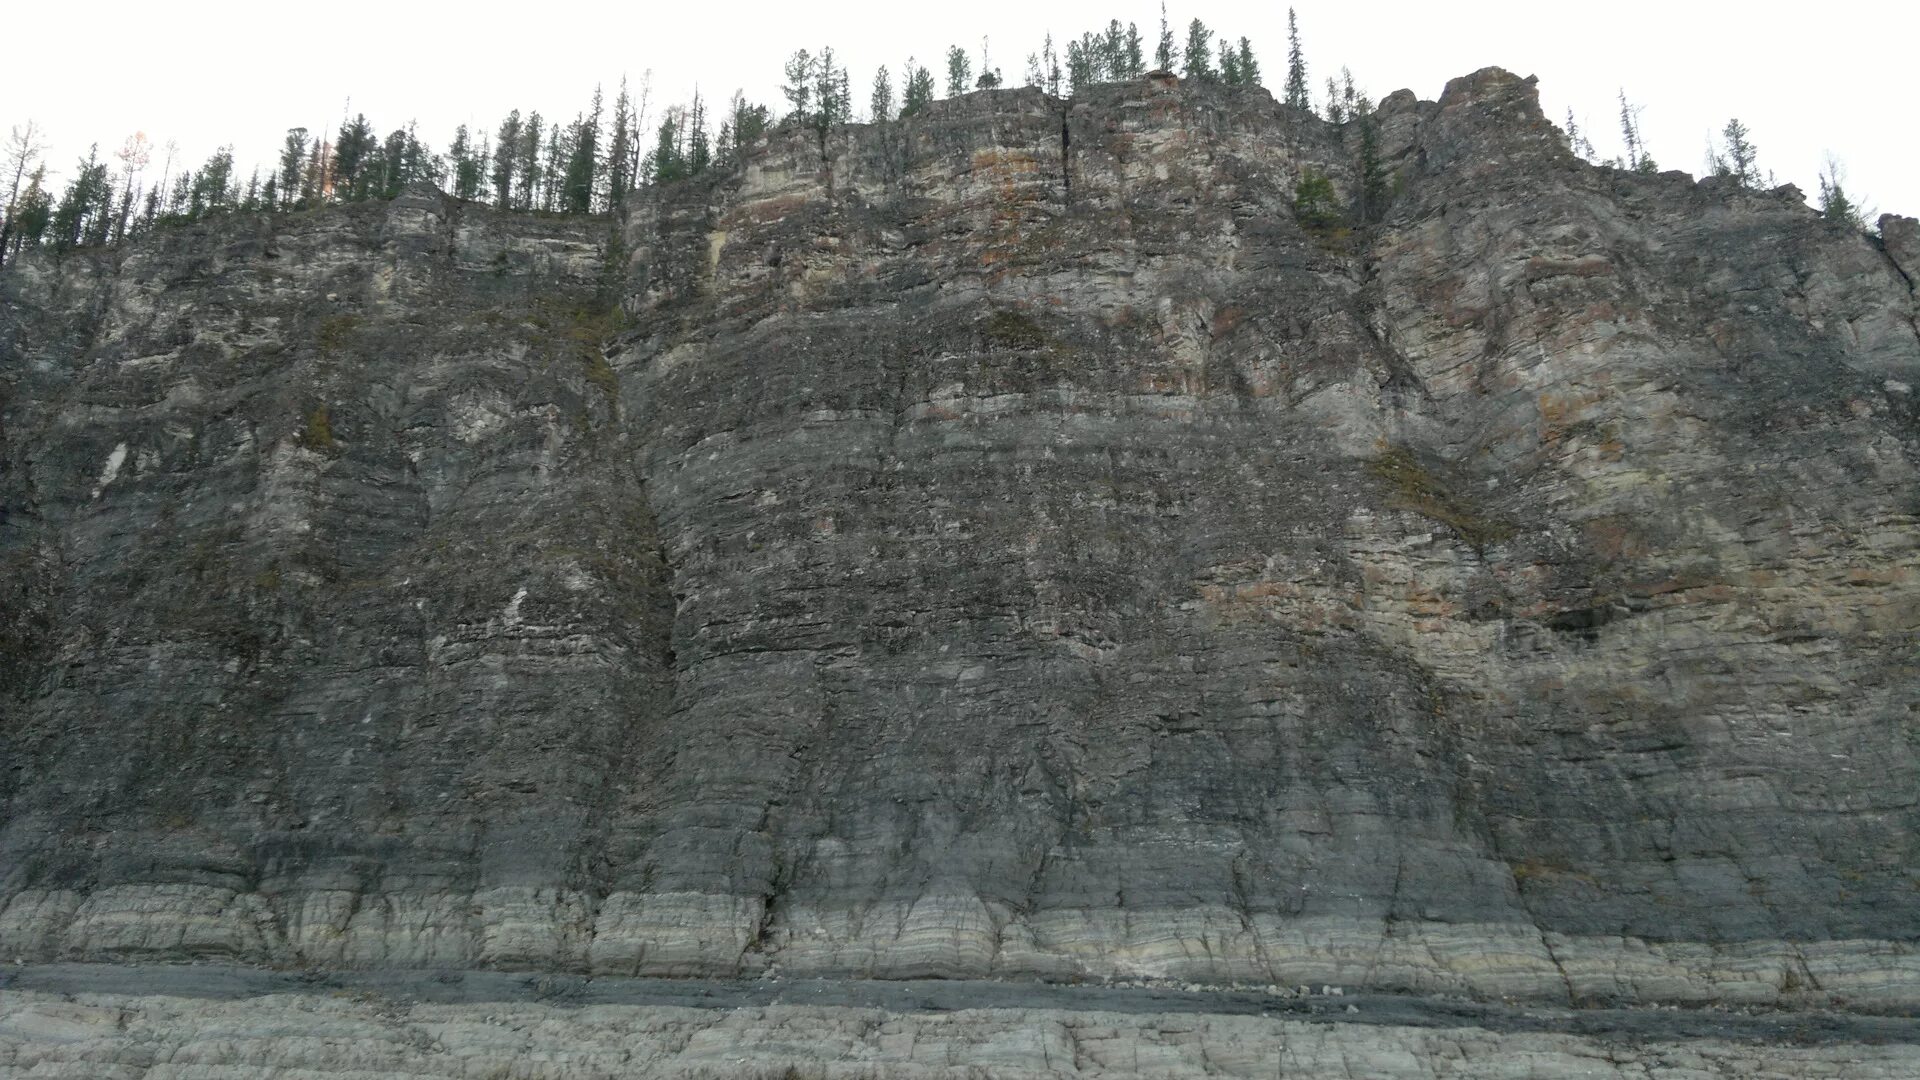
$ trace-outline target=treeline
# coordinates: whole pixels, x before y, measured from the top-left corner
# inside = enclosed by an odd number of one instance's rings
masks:
[[[773,128],[828,130],[855,120],[850,74],[829,48],[796,51],[785,64],[780,115],[736,92],[716,116],[700,94],[650,120],[647,86],[635,98],[623,78],[610,111],[596,87],[587,108],[565,121],[515,109],[492,128],[457,127],[442,153],[420,140],[412,123],[381,136],[362,113],[345,119],[333,132],[288,128],[277,161],[240,179],[231,146],[221,147],[196,168],[177,168],[171,143],[156,176],[150,175],[155,149],[141,133],[104,159],[96,143],[57,194],[44,159],[44,133],[31,123],[13,130],[0,163],[0,182],[6,185],[0,228],[0,263],[30,246],[69,248],[112,245],[155,228],[229,212],[292,212],[334,203],[393,197],[413,183],[429,183],[463,198],[521,211],[584,215],[619,210],[634,189],[739,166],[743,150]],[[1136,24],[1112,20],[1058,46],[1051,34],[1025,60],[1025,84],[1058,96],[1159,71],[1230,86],[1261,85],[1262,69],[1249,38],[1218,34],[1196,17],[1177,39],[1163,3],[1151,48]],[[1381,160],[1372,101],[1345,68],[1325,81],[1325,97],[1315,106],[1297,18],[1288,10],[1288,52],[1281,101],[1339,124],[1356,123],[1356,190],[1337,206],[1330,178],[1308,172],[1300,178],[1297,212],[1309,224],[1376,221],[1391,197],[1392,180]],[[910,56],[896,77],[884,65],[874,72],[864,118],[880,124],[924,112],[937,99],[942,81],[949,96],[1006,84],[983,39],[977,55],[955,44],[945,52],[945,80]],[[1602,161],[1569,111],[1565,132],[1569,148],[1589,162],[1645,172],[1658,170],[1640,135],[1639,112],[1621,93],[1619,105],[1625,155]],[[1722,132],[1724,145],[1710,154],[1709,169],[1751,187],[1764,182],[1747,129],[1735,119]],[[1858,226],[1867,215],[1842,189],[1840,167],[1832,160],[1821,178],[1821,209],[1836,221]]]

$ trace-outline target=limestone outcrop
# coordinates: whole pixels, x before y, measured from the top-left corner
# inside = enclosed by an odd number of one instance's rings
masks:
[[[28,259],[0,273],[0,814],[0,957],[30,963],[207,961],[320,969],[488,969],[612,976],[1145,980],[1326,986],[1574,1005],[1920,1009],[1920,334],[1918,225],[1889,217],[1878,240],[1827,225],[1796,194],[1584,165],[1541,115],[1531,81],[1488,68],[1427,103],[1396,93],[1377,117],[1394,194],[1378,222],[1304,225],[1292,205],[1308,170],[1355,191],[1355,135],[1250,91],[1144,82],[1097,87],[1066,103],[1032,90],[980,91],[895,124],[776,134],[734,174],[650,191],[618,222],[504,214],[422,190],[379,204],[165,230],[121,255]]]

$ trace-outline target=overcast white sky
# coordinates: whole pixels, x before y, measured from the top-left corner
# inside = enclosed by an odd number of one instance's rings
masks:
[[[831,44],[852,70],[857,109],[863,109],[874,66],[885,63],[896,73],[909,54],[938,71],[949,43],[976,49],[989,36],[994,63],[1016,84],[1046,30],[1063,40],[1114,18],[1137,22],[1150,44],[1158,30],[1159,6],[1140,2],[782,3],[577,5],[338,0],[302,5],[206,0],[70,3],[12,0],[0,60],[0,127],[35,119],[51,132],[53,165],[64,180],[90,141],[109,151],[138,129],[162,144],[173,138],[190,165],[221,143],[233,143],[242,170],[271,159],[287,126],[334,129],[349,100],[383,132],[417,119],[421,136],[440,150],[460,122],[492,128],[510,107],[570,118],[584,107],[595,83],[652,75],[654,108],[702,92],[719,100],[741,87],[755,100],[775,102],[783,60],[793,49]],[[1346,64],[1376,99],[1401,86],[1432,100],[1450,78],[1493,64],[1538,77],[1547,114],[1558,123],[1571,106],[1606,157],[1618,152],[1616,91],[1645,106],[1642,132],[1661,166],[1701,173],[1709,138],[1733,115],[1748,123],[1763,166],[1812,195],[1829,150],[1844,162],[1849,190],[1883,212],[1920,213],[1920,139],[1914,138],[1915,80],[1905,60],[1920,37],[1920,4],[1831,0],[1821,5],[1623,0],[1604,2],[1296,2],[1314,86]],[[1221,33],[1251,37],[1270,88],[1284,76],[1286,4],[1181,0],[1167,9],[1177,28],[1196,15]]]

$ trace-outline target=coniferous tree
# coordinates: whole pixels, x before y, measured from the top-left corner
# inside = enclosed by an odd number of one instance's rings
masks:
[[[231,148],[223,146],[216,151],[193,177],[187,211],[189,218],[197,219],[215,210],[227,208],[232,200],[231,186],[232,182],[233,158]]]
[[[836,66],[832,47],[822,49],[815,62],[814,83],[815,108],[810,122],[822,136],[835,127],[849,122],[852,114],[850,80],[845,68]]]
[[[994,89],[1002,85],[1003,79],[1000,71],[991,65],[988,50],[988,39],[983,37],[982,44],[981,71],[975,83],[975,87],[979,89]]]
[[[290,209],[300,200],[305,177],[305,166],[309,151],[307,128],[295,127],[287,130],[279,159],[278,174],[279,179],[278,186],[282,209]]]
[[[903,96],[903,103],[900,115],[904,118],[923,112],[931,106],[935,95],[935,85],[931,71],[909,58],[906,67],[907,76]]]
[[[1175,57],[1175,40],[1168,21],[1165,4],[1163,0],[1160,19],[1160,32],[1155,57],[1157,69],[1171,73],[1174,69]]]
[[[626,80],[623,75],[615,106],[612,131],[606,159],[606,202],[609,208],[617,211],[624,205],[625,197],[632,184],[628,161],[631,151],[632,134],[630,129],[633,121],[631,103]]]
[[[698,175],[707,169],[711,161],[711,157],[705,105],[697,90],[688,114],[686,146],[686,156],[687,170],[690,175]]]
[[[1225,85],[1238,86],[1241,82],[1237,53],[1230,43],[1222,39],[1219,43],[1219,78]]]
[[[1050,33],[1047,33],[1044,42],[1041,57],[1047,93],[1059,97],[1062,87],[1062,70],[1059,56]]]
[[[771,122],[768,108],[748,103],[742,92],[736,91],[731,101],[729,118],[727,125],[732,155],[728,163],[737,167],[743,160],[743,151],[763,137]]]
[[[1243,36],[1238,39],[1237,48],[1237,64],[1240,84],[1249,86],[1260,85],[1261,79],[1260,68],[1247,37]]]
[[[1591,163],[1596,159],[1597,154],[1591,141],[1576,121],[1573,111],[1569,106],[1566,118],[1565,134],[1569,151],[1582,160]]]
[[[1356,97],[1351,114],[1358,124],[1357,201],[1355,217],[1363,224],[1370,224],[1382,219],[1391,193],[1391,180],[1381,157],[1377,124],[1373,115],[1373,104],[1365,94]]]
[[[151,144],[144,132],[137,132],[126,140],[115,156],[122,162],[122,193],[118,201],[118,210],[114,221],[112,242],[117,243],[126,235],[133,212],[136,180],[143,172],[151,157]]]
[[[971,61],[967,51],[956,45],[949,48],[947,56],[948,69],[947,92],[949,97],[961,95],[970,89],[972,82]]]
[[[1866,219],[1871,213],[1847,195],[1843,186],[1845,172],[1839,161],[1829,153],[1819,178],[1820,194],[1820,209],[1824,219],[1831,225],[1856,230],[1864,230]]]
[[[99,213],[101,190],[110,188],[106,174],[106,166],[97,160],[97,144],[90,148],[88,157],[80,161],[76,172],[51,215],[51,231],[56,249],[63,250],[79,246],[87,241],[91,225]]]
[[[344,122],[334,145],[332,170],[337,196],[347,200],[359,200],[367,197],[371,159],[377,149],[377,139],[370,124],[362,114],[358,114],[352,121]]]
[[[1756,189],[1762,186],[1762,177],[1757,167],[1757,149],[1749,139],[1750,131],[1738,118],[1732,118],[1722,130],[1721,137],[1724,142],[1724,152],[1716,151],[1709,154],[1710,164],[1715,175],[1734,179],[1743,188]]]
[[[39,190],[35,188],[23,189],[23,182],[32,176],[45,149],[44,132],[30,119],[23,128],[16,126],[12,128],[5,150],[5,175],[7,190],[5,203],[0,206],[0,265],[8,258],[10,241],[20,234],[23,190]]]
[[[278,170],[271,170],[262,183],[260,201],[262,206],[270,211],[278,209],[280,205],[278,194]]]
[[[512,205],[521,210],[535,210],[540,191],[545,187],[545,176],[541,161],[541,153],[546,133],[539,113],[533,110],[522,125],[516,154],[517,160],[518,186]]]
[[[588,114],[577,118],[572,128],[565,168],[560,210],[567,213],[582,214],[592,212],[596,170],[598,166],[598,146],[602,107],[602,90],[596,85]]]
[[[1335,124],[1343,123],[1346,117],[1342,104],[1338,85],[1334,78],[1328,77],[1326,84],[1326,103],[1324,111],[1325,116],[1328,121]]]
[[[1146,72],[1143,51],[1143,41],[1136,25],[1130,22],[1127,27],[1124,52],[1126,67],[1123,78],[1138,78]]]
[[[328,171],[331,160],[331,148],[324,139],[314,139],[309,145],[307,164],[303,172],[300,200],[307,205],[317,204],[327,195],[331,187],[331,179]],[[170,143],[170,157],[172,148]]]
[[[1027,61],[1025,85],[1034,88],[1044,88],[1045,78],[1039,53],[1028,53]]]
[[[788,103],[789,111],[784,119],[789,122],[807,124],[812,122],[812,99],[815,82],[815,64],[807,50],[801,49],[792,54],[786,63],[785,76],[782,92]]]
[[[1067,66],[1070,93],[1077,95],[1084,89],[1097,81],[1094,56],[1088,47],[1087,42],[1083,39],[1078,41],[1069,41],[1067,47]]]
[[[514,203],[516,173],[522,161],[521,147],[522,125],[519,109],[514,109],[500,125],[496,138],[496,144],[500,149],[493,162],[492,179],[495,206],[501,209],[510,208]]]
[[[1183,60],[1183,77],[1190,80],[1210,81],[1216,78],[1216,72],[1212,69],[1210,42],[1213,34],[1200,19],[1194,18],[1189,25]]]
[[[1653,173],[1659,170],[1651,155],[1647,153],[1640,133],[1639,116],[1642,107],[1631,105],[1621,89],[1619,96],[1621,129],[1626,151],[1624,162],[1627,168],[1640,173]]]
[[[557,122],[547,126],[547,142],[542,164],[542,182],[538,207],[541,211],[551,213],[560,208],[566,165],[570,157],[571,147],[566,128]]]
[[[892,118],[893,102],[893,93],[890,75],[886,66],[882,65],[877,69],[870,94],[870,117],[874,123],[884,123]]]
[[[1104,70],[1106,81],[1127,78],[1126,45],[1124,29],[1117,19],[1113,19],[1098,37],[1098,52],[1101,66]]]
[[[485,166],[477,154],[467,125],[462,124],[457,127],[455,135],[448,149],[448,161],[451,172],[453,194],[462,200],[472,199],[477,195]]]
[[[28,176],[26,185],[13,202],[14,212],[7,223],[13,228],[6,241],[11,244],[10,253],[16,255],[22,247],[39,245],[50,227],[53,213],[53,204],[46,185],[46,170],[44,164],[38,164]]]
[[[650,157],[650,162],[653,184],[660,185],[673,183],[685,178],[687,173],[681,141],[682,137],[681,110],[676,106],[667,109],[657,130],[655,148]]]
[[[1288,71],[1284,91],[1284,100],[1287,105],[1302,110],[1311,110],[1308,87],[1307,68],[1294,9],[1290,7],[1288,11],[1288,26],[1289,44]]]

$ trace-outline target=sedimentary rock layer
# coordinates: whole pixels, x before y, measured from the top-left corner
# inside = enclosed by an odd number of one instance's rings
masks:
[[[1437,103],[1394,94],[1378,116],[1395,191],[1376,224],[1303,226],[1292,196],[1309,169],[1353,192],[1356,136],[1249,91],[1126,83],[1060,102],[1032,90],[975,93],[898,124],[777,135],[733,175],[654,191],[619,223],[504,215],[420,192],[388,205],[165,232],[118,263],[28,263],[2,276],[8,387],[0,554],[11,571],[0,871],[0,956],[714,976],[774,972],[882,977],[1145,978],[1340,986],[1552,1000],[1920,1006],[1920,659],[1920,415],[1914,226],[1890,218],[1881,243],[1825,224],[1795,194],[1590,167],[1568,156],[1526,81],[1493,69],[1454,82]]]

